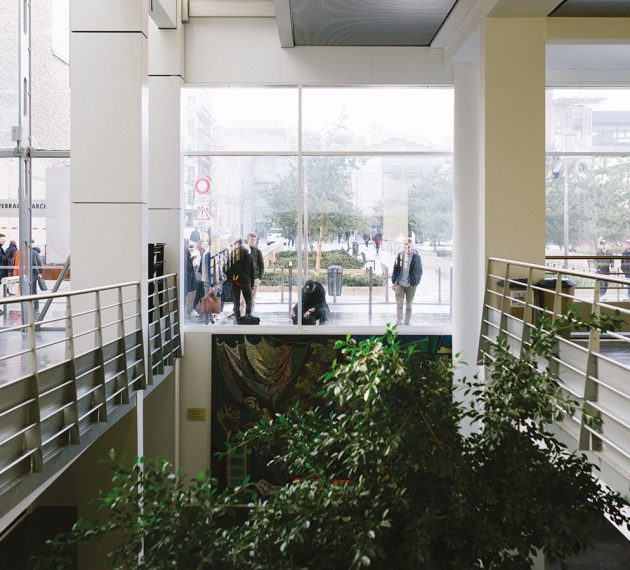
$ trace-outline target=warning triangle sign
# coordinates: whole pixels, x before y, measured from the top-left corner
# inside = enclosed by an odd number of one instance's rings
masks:
[[[208,210],[204,205],[200,206],[197,212],[194,217],[195,222],[196,221],[210,221],[210,214]]]

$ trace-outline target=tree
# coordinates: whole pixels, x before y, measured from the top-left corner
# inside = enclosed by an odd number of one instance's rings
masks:
[[[342,156],[316,156],[304,158],[304,170],[305,220],[308,225],[308,239],[317,243],[316,266],[314,270],[319,271],[321,267],[321,252],[324,241],[336,237],[339,231],[367,228],[367,224],[362,213],[358,209],[353,202],[354,194],[351,184],[352,173],[361,163],[360,159]],[[269,220],[275,225],[281,227],[285,235],[294,235],[297,205],[296,200],[298,186],[297,177],[297,165],[293,162],[289,172],[276,183],[260,192],[268,203],[273,205],[275,211],[269,215]],[[336,130],[324,134],[324,149],[329,146],[342,127],[337,125]],[[321,143],[315,142],[312,136],[305,141],[318,147]]]
[[[419,180],[410,187],[409,196],[409,229],[425,239],[429,239],[435,248],[442,240],[452,240],[453,191],[452,164],[442,161],[438,161],[429,168],[421,172]]]
[[[595,252],[599,238],[605,237],[612,242],[623,242],[630,234],[630,163],[625,159],[613,157],[594,157],[588,161],[572,159],[564,157],[556,169],[548,164],[549,178],[547,188],[547,242],[563,244],[564,218],[563,212],[565,176],[568,176],[569,242],[575,244],[587,244],[588,248]],[[564,170],[568,167],[568,175]]]
[[[531,554],[542,549],[550,560],[561,559],[584,548],[590,539],[589,520],[606,514],[614,523],[628,526],[627,501],[600,485],[585,455],[568,451],[548,429],[549,423],[575,413],[580,403],[566,398],[560,381],[551,368],[538,368],[557,352],[557,337],[567,326],[609,330],[617,324],[615,318],[592,316],[588,323],[578,322],[576,312],[570,311],[553,323],[544,320],[532,333],[529,350],[519,359],[511,353],[505,338],[499,338],[488,383],[465,380],[458,386],[449,361],[440,360],[421,368],[412,347],[402,346],[392,328],[384,337],[339,341],[340,358],[322,379],[321,403],[304,410],[297,405],[272,420],[262,419],[232,444],[270,453],[271,463],[295,478],[264,501],[254,496],[239,522],[226,519],[249,482],[232,492],[216,493],[208,476],[201,474],[189,495],[172,473],[123,476],[100,504],[126,514],[118,528],[125,530],[129,555],[137,553],[141,538],[145,541],[144,555],[154,561],[150,568],[185,567],[231,570],[364,568],[426,570],[443,569],[525,570],[531,568]],[[69,543],[97,537],[104,527],[90,528],[81,525],[67,538],[58,538],[52,545],[54,553]],[[464,388],[476,400],[470,408],[453,400],[453,389]],[[463,434],[459,425],[467,418],[481,427],[471,435]],[[597,427],[597,418],[582,416]]]

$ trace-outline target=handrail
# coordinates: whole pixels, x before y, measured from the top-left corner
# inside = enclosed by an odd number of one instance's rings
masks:
[[[618,284],[624,288],[630,288],[630,280],[610,274],[575,270],[562,267],[529,263],[501,258],[489,258],[479,344],[480,364],[484,356],[492,355],[492,347],[501,335],[506,339],[509,350],[518,358],[529,348],[531,333],[543,314],[555,319],[571,304],[582,320],[587,320],[591,314],[616,316],[621,319],[621,331],[609,334],[591,331],[587,338],[577,332],[565,331],[555,339],[557,344],[556,356],[551,359],[549,364],[562,382],[565,392],[582,402],[586,410],[602,419],[602,427],[594,429],[580,413],[556,423],[553,428],[563,433],[563,442],[572,441],[576,449],[587,451],[596,455],[602,481],[623,493],[627,492],[630,475],[630,368],[624,361],[630,353],[630,300],[605,301],[606,282]],[[575,287],[563,277],[575,277],[592,280],[592,290]],[[544,287],[536,281],[543,275],[555,277],[555,281],[547,281],[551,288]]]
[[[53,299],[64,297],[72,297],[85,294],[98,292],[112,289],[129,287],[139,285],[141,281],[132,281],[128,282],[118,283],[102,286],[64,292],[52,293],[47,293],[32,295],[15,296],[4,298],[0,298],[0,304],[17,303],[27,301]],[[151,278],[145,281],[149,284],[157,281],[176,277],[178,273],[171,273],[163,276]]]
[[[67,452],[64,457],[78,456],[101,432],[95,429],[100,424],[117,420],[135,403],[134,394],[158,384],[170,374],[181,351],[177,273],[147,280],[155,286],[150,298],[156,318],[149,320],[148,303],[144,300],[140,280],[65,292],[13,297],[0,300],[2,309],[16,313],[11,319],[25,318],[23,324],[0,329],[0,434],[0,518],[10,509],[22,482],[26,482],[31,474],[59,468],[54,459],[62,451]],[[34,303],[52,299],[50,319],[37,317]],[[48,323],[63,324],[56,328],[45,328]]]

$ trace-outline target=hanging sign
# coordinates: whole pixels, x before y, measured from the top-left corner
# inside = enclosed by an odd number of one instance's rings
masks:
[[[200,206],[196,213],[194,217],[194,221],[210,221],[210,215],[206,206],[201,205],[203,206]]]
[[[209,194],[211,186],[211,181],[206,177],[202,177],[197,179],[194,186],[195,190],[198,194],[202,195]]]

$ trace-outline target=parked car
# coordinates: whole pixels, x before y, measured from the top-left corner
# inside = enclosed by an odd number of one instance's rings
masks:
[[[277,228],[271,228],[267,233],[267,245],[270,245],[276,242],[280,242],[284,245],[286,245],[286,238],[283,237],[281,229]]]

